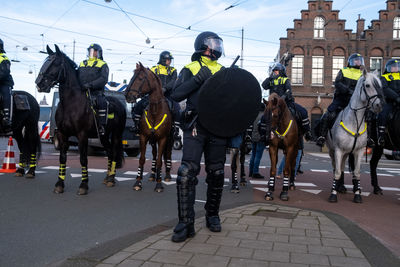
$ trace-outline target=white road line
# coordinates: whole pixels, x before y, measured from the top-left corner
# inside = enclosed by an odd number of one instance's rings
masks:
[[[400,188],[390,187],[381,187],[381,189],[389,191],[399,191],[400,193]]]
[[[268,192],[268,188],[255,187],[254,189],[265,192]]]
[[[89,168],[88,171],[89,172],[102,173],[108,171],[105,169],[95,169]]]
[[[164,184],[169,186],[170,185],[176,184],[176,181],[169,181],[171,182],[162,181],[163,184],[164,182]]]
[[[135,180],[135,178],[131,178],[119,177],[115,177],[116,180],[120,182],[132,180]]]
[[[72,178],[82,177],[82,174],[80,173],[72,173],[70,174]],[[90,173],[89,176],[91,176]]]
[[[312,187],[316,187],[316,185],[312,183],[297,182],[295,182],[296,187],[297,186]]]
[[[207,202],[203,200],[195,200],[196,202],[205,203]]]
[[[122,174],[126,175],[135,175],[139,174],[135,171],[127,171]],[[144,176],[148,174],[148,172],[144,172],[143,175]]]
[[[35,171],[36,174],[40,174],[47,173],[46,171]]]
[[[361,192],[361,195],[364,196],[368,196],[372,193],[368,192]]]
[[[382,173],[377,173],[377,176],[383,176],[392,177],[395,175]],[[364,172],[367,174],[370,174],[370,172],[368,171]]]
[[[268,181],[262,180],[264,181],[254,180],[250,180],[250,183],[256,185],[268,185]]]
[[[328,170],[314,169],[310,169],[310,171],[315,172],[319,172],[328,173],[329,171]]]
[[[306,153],[309,155],[317,157],[326,158],[330,158],[330,156],[328,154],[324,153]]]
[[[400,169],[398,168],[391,168],[379,167],[376,169],[380,170],[391,171],[395,171],[400,172]]]
[[[44,166],[46,167],[41,167],[41,169],[57,170],[59,169],[59,166]],[[71,167],[66,167],[66,169],[70,168]]]
[[[302,191],[314,194],[320,194],[318,193],[322,192],[322,190],[318,190],[304,189],[299,189]]]

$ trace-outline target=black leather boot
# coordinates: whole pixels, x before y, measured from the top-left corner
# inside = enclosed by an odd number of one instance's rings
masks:
[[[224,180],[224,170],[219,170],[214,173],[207,176],[207,185],[208,183],[207,192],[207,201],[205,205],[206,213],[206,225],[209,230],[213,232],[221,232],[221,225],[219,215],[219,209],[222,195]]]
[[[191,237],[195,236],[194,223],[194,216],[195,188],[197,181],[197,177],[182,177],[178,176],[177,181],[177,191],[178,213],[179,221],[174,230],[174,233],[172,237],[172,242],[182,242]]]
[[[326,114],[325,112],[321,118],[320,125],[320,135],[317,139],[316,143],[317,145],[322,147],[325,143],[326,139],[325,139],[328,132],[329,124],[329,116],[327,111]]]

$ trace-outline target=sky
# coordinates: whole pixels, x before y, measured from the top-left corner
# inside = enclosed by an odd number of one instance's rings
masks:
[[[42,52],[48,44],[54,51],[54,43],[78,64],[87,57],[87,47],[92,43],[99,43],[103,49],[103,56],[110,69],[109,81],[122,82],[130,79],[138,61],[148,67],[156,65],[161,52],[168,49],[174,57],[173,65],[179,71],[188,63],[193,52],[193,44],[196,37],[201,31],[213,31],[221,36],[224,42],[225,56],[218,61],[225,66],[230,66],[236,56],[241,54],[243,28],[243,68],[249,71],[261,82],[266,78],[269,66],[279,51],[279,38],[286,37],[286,29],[294,27],[293,20],[300,18],[300,11],[308,8],[307,0],[283,0],[279,1],[263,0],[153,0],[149,1],[127,0],[0,0],[1,5],[0,24],[0,37],[4,42],[7,55],[11,61],[11,71],[15,84],[14,89],[28,91],[40,101],[45,94],[36,91],[34,81],[47,55]],[[340,10],[339,19],[346,19],[345,28],[355,31],[358,14],[366,20],[365,27],[369,26],[372,19],[378,19],[378,11],[386,8],[386,0],[333,0],[333,9]],[[52,98],[52,93],[46,95],[49,105]]]

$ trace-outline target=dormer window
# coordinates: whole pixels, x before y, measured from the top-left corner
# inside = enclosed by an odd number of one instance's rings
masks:
[[[317,16],[314,20],[314,37],[315,39],[319,39],[324,38],[324,29],[325,21],[323,17]]]

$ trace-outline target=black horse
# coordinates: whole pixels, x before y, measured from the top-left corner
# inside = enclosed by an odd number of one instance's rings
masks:
[[[29,168],[26,174],[25,178],[35,178],[35,173],[37,160],[40,156],[41,150],[41,144],[38,129],[38,123],[40,111],[39,105],[35,98],[30,94],[24,91],[13,91],[12,93],[14,101],[13,100],[12,123],[13,137],[17,142],[18,147],[20,151],[20,159],[18,168],[15,175],[20,177],[25,175],[25,168]],[[3,130],[0,123],[0,134]],[[2,114],[0,114],[0,120],[2,120]]]
[[[59,85],[60,102],[56,111],[55,118],[57,129],[57,137],[60,142],[60,161],[58,181],[55,186],[54,193],[64,193],[64,182],[66,171],[66,165],[68,145],[68,140],[70,136],[76,136],[78,139],[78,146],[80,154],[80,161],[82,169],[82,180],[78,191],[78,195],[84,195],[88,193],[88,173],[87,166],[88,162],[87,158],[88,140],[89,137],[94,138],[98,137],[96,126],[96,121],[93,108],[87,95],[87,92],[82,89],[78,76],[76,64],[70,59],[55,45],[56,52],[54,52],[47,46],[48,56],[44,63],[36,80],[36,82],[39,92],[49,92],[52,87],[58,83]],[[122,134],[125,127],[126,119],[126,109],[120,101],[112,97],[106,97],[109,103],[107,124],[105,130],[105,135],[99,138],[107,154],[108,160],[108,171],[104,182],[109,188],[115,184],[115,174],[116,166],[120,166],[123,161],[123,157]]]
[[[370,162],[371,184],[374,189],[374,194],[382,194],[382,190],[378,183],[377,171],[377,166],[380,159],[385,149],[396,151],[400,151],[400,107],[397,106],[394,113],[392,118],[389,117],[386,129],[385,142],[385,146],[379,146],[377,140],[377,135],[376,131],[370,131],[372,132],[371,136],[376,144],[372,151],[372,156]],[[371,129],[376,129],[376,121],[374,120],[371,125]]]

